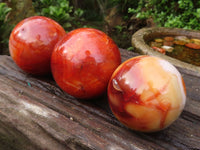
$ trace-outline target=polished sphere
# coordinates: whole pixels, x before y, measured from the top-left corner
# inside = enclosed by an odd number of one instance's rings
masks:
[[[40,16],[34,16],[25,19],[18,23],[13,30],[10,35],[9,44],[9,51],[11,56],[17,65],[23,70],[28,73],[36,75],[45,75],[51,72],[50,63],[51,56],[53,49],[55,45],[66,33],[65,31],[58,23],[51,19],[46,17]]]
[[[96,29],[90,28],[80,28],[70,32],[56,45],[52,54],[51,64],[52,72],[54,79],[61,89],[62,89],[67,93],[77,98],[85,99],[89,99],[100,96],[106,91],[109,80],[111,76],[115,69],[119,66],[121,62],[121,58],[120,54],[119,49],[112,39],[107,35],[101,31]]]
[[[186,102],[186,94],[185,85],[181,75],[178,71],[173,65],[166,61],[156,57],[148,56],[143,56],[133,57],[122,64],[116,69],[111,78],[108,87],[108,94],[109,104],[112,111],[118,120],[125,125],[130,128],[137,131],[150,132],[158,131],[163,129],[167,127],[175,121],[179,116],[183,110]]]

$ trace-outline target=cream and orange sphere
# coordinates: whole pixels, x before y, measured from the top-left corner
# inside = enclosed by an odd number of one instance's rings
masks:
[[[118,120],[125,125],[130,128],[134,130],[145,132],[152,132],[161,130],[165,128],[174,122],[179,116],[183,110],[186,102],[186,94],[185,85],[181,75],[177,69],[171,64],[167,61],[156,57],[143,55],[129,59],[123,63],[116,69],[111,78],[108,87],[108,94],[109,104],[112,111]]]

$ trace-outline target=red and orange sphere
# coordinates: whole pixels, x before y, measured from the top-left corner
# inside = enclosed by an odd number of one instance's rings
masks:
[[[35,17],[30,17],[23,20],[17,24],[13,30],[10,35],[9,44],[9,48],[10,54],[13,59],[18,66],[23,70],[28,73],[36,75],[45,75],[51,72],[50,63],[51,55],[55,45],[66,33],[65,31],[58,23],[51,19],[46,17],[40,16],[33,16]]]

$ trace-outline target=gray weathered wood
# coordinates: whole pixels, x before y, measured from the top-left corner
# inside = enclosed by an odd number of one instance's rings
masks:
[[[55,83],[51,76],[47,77],[37,77],[26,74],[18,68],[9,56],[0,56],[0,150],[65,150],[69,149],[76,150],[83,149],[87,150],[91,149],[100,150],[119,150],[123,149],[127,150],[154,149],[160,150],[165,149],[175,150],[182,149],[200,149],[200,77],[199,73],[189,71],[182,68],[178,68],[183,76],[186,84],[187,94],[187,104],[180,118],[168,128],[162,131],[154,133],[142,133],[133,131],[128,129],[118,122],[111,112],[107,102],[106,94],[98,99],[87,101],[79,100],[72,97],[63,92]],[[129,58],[137,55],[137,54],[123,50],[121,52],[123,61]]]

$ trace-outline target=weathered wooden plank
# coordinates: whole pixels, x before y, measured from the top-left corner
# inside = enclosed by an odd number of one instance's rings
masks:
[[[187,100],[187,104],[180,118],[168,128],[160,132],[148,134],[131,131],[118,122],[112,114],[109,108],[107,101],[106,94],[98,99],[87,101],[79,100],[72,97],[63,92],[55,83],[51,76],[47,77],[36,77],[28,75],[19,69],[14,63],[10,57],[6,56],[0,56],[0,149],[5,150],[19,150],[46,149],[50,150],[75,149],[98,149],[96,150],[106,149],[110,150],[115,149],[127,149],[125,150],[134,149],[159,149],[157,150],[168,149],[172,150],[181,149],[200,149],[200,95],[199,91],[200,85],[200,77],[197,73],[178,68],[182,74],[185,81],[188,95]],[[138,55],[121,49],[122,59],[123,61],[129,58]]]

